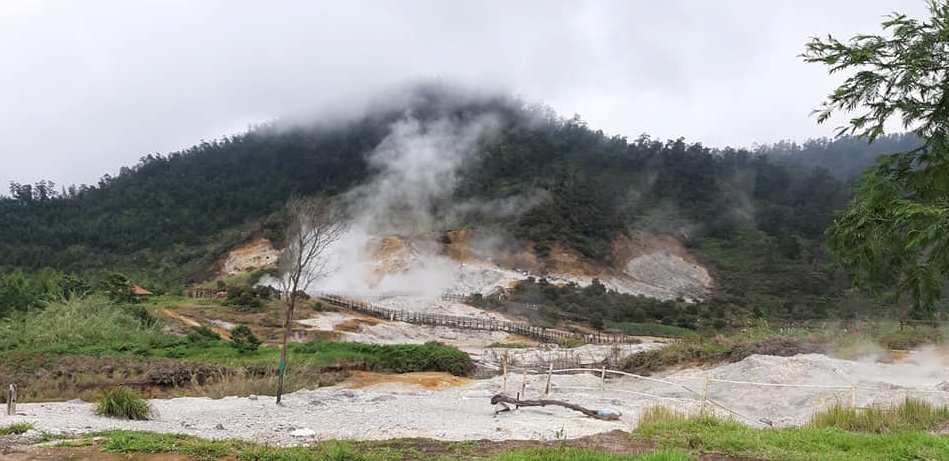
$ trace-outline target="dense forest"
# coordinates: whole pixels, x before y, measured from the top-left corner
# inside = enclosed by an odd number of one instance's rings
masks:
[[[910,151],[920,146],[920,142],[917,136],[911,133],[901,133],[882,136],[870,144],[864,139],[852,136],[845,136],[834,139],[822,138],[808,140],[800,144],[788,141],[758,146],[754,150],[755,154],[766,155],[778,162],[798,165],[808,168],[824,168],[839,179],[848,180],[860,175],[882,155]]]
[[[619,234],[638,229],[677,234],[712,268],[719,285],[716,296],[699,310],[715,306],[721,317],[768,315],[793,318],[866,314],[877,305],[850,291],[847,276],[834,269],[821,241],[832,216],[850,200],[849,177],[880,153],[912,146],[915,139],[905,136],[885,137],[868,149],[865,142],[849,138],[810,141],[800,145],[784,143],[753,149],[713,149],[681,139],[662,141],[644,136],[631,140],[592,129],[578,118],[560,119],[548,109],[529,106],[506,97],[463,97],[451,90],[430,87],[417,90],[405,105],[394,105],[345,121],[307,125],[274,124],[165,155],[149,155],[114,176],[105,175],[97,185],[60,188],[49,182],[10,185],[10,195],[0,199],[0,269],[34,272],[46,267],[73,273],[94,274],[117,269],[157,288],[172,289],[207,276],[212,264],[228,247],[257,232],[280,239],[280,209],[292,194],[341,194],[370,179],[375,172],[366,156],[389,134],[392,123],[409,115],[418,120],[450,119],[461,123],[489,113],[499,121],[497,131],[482,141],[461,168],[452,199],[487,202],[543,191],[544,202],[512,217],[481,216],[475,210],[450,225],[496,226],[543,254],[555,244],[571,248],[590,260],[611,263],[611,241]]]

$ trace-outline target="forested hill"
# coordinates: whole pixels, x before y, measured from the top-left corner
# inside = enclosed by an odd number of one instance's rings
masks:
[[[881,155],[909,151],[921,145],[918,139],[913,133],[902,133],[881,136],[872,144],[863,139],[848,136],[835,139],[821,138],[808,140],[800,144],[788,141],[774,143],[756,147],[753,151],[757,154],[770,156],[773,160],[803,166],[809,168],[824,168],[830,171],[834,176],[845,180],[857,177],[877,160]]]
[[[341,194],[370,179],[379,169],[367,157],[392,132],[393,123],[408,117],[422,121],[449,120],[456,125],[473,122],[491,114],[494,129],[480,140],[459,167],[449,202],[498,203],[513,197],[539,197],[540,203],[516,214],[486,214],[478,207],[453,216],[449,226],[494,225],[543,253],[555,243],[575,250],[591,260],[609,262],[611,240],[619,233],[639,229],[676,233],[719,265],[720,280],[761,269],[750,263],[729,266],[731,258],[755,258],[784,272],[782,281],[767,281],[768,303],[777,303],[782,290],[801,289],[800,277],[824,277],[802,300],[801,304],[839,292],[819,242],[835,211],[849,200],[849,186],[830,172],[741,150],[714,150],[682,140],[659,141],[644,136],[631,141],[592,129],[579,119],[560,119],[546,109],[527,106],[506,97],[461,97],[449,90],[428,88],[417,91],[401,105],[390,104],[365,116],[325,124],[268,126],[166,155],[149,155],[112,177],[106,176],[95,186],[73,187],[58,193],[46,184],[11,186],[11,195],[0,200],[0,266],[33,270],[47,266],[69,271],[123,270],[159,286],[171,287],[204,275],[222,251],[254,232],[272,232],[279,240],[279,210],[291,194]],[[805,143],[787,155],[805,158],[838,142]]]

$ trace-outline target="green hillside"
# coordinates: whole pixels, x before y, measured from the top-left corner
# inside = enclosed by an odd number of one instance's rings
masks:
[[[643,136],[633,140],[604,134],[577,118],[567,119],[507,97],[473,96],[441,85],[417,88],[406,101],[341,121],[301,124],[277,123],[166,155],[150,155],[93,185],[58,190],[44,182],[32,185],[11,184],[9,197],[0,198],[0,269],[33,272],[47,267],[91,277],[112,270],[124,272],[154,287],[172,290],[207,277],[214,261],[229,247],[257,232],[280,242],[281,207],[292,194],[339,196],[369,181],[379,170],[368,158],[400,120],[461,125],[491,117],[493,129],[478,140],[470,155],[464,157],[449,193],[428,204],[437,230],[469,226],[494,228],[544,255],[554,245],[570,248],[594,263],[611,264],[611,243],[618,234],[639,230],[676,234],[711,267],[719,284],[715,297],[695,309],[728,310],[727,318],[752,316],[807,317],[853,315],[868,311],[874,303],[854,303],[847,276],[833,270],[821,239],[834,214],[849,201],[850,186],[826,169],[815,168],[811,149],[833,150],[834,143],[810,143],[770,156],[739,149],[712,149],[682,139],[662,141]],[[457,207],[459,203],[498,204],[525,197],[536,197],[529,207],[506,213],[487,211],[485,206]],[[853,149],[853,141],[844,139],[846,149]],[[797,155],[805,161],[787,161]]]

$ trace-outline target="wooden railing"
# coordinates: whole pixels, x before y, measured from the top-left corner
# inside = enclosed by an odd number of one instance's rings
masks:
[[[377,306],[367,302],[330,294],[320,294],[318,298],[332,305],[349,309],[383,319],[422,325],[441,326],[462,329],[493,331],[500,331],[532,338],[547,343],[561,343],[578,341],[589,344],[619,344],[640,342],[635,338],[627,335],[598,332],[587,334],[581,334],[543,327],[535,326],[520,322],[513,322],[494,319],[456,316],[392,309]]]
[[[184,290],[185,296],[189,298],[195,298],[212,299],[216,298],[218,293],[223,291],[223,290],[212,288],[190,287]]]

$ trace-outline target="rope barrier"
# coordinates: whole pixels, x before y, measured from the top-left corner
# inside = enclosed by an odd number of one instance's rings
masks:
[[[807,384],[777,383],[771,383],[747,381],[716,379],[718,378],[708,378],[709,382],[742,385],[748,385],[768,387],[803,388],[810,388],[834,390],[850,390],[854,388],[858,390],[876,392],[899,391],[904,391],[921,393],[944,394],[949,395],[949,391],[917,389],[900,387],[868,387],[848,385],[829,385]],[[697,381],[706,379],[701,377],[673,377],[672,379]],[[590,370],[594,372],[600,370]]]
[[[617,374],[643,380],[669,385],[682,388],[697,395],[701,395],[701,393],[682,384],[664,380],[634,374],[615,370],[604,370],[608,373]],[[599,369],[576,368],[572,369],[554,370],[553,373],[564,372],[586,371],[587,372],[600,372],[603,370]]]
[[[699,400],[685,398],[665,397],[647,393],[622,389],[609,389],[609,392],[616,392],[625,393],[647,397],[652,399],[665,400],[680,402],[699,402]],[[557,386],[556,389],[570,389],[585,390],[602,391],[600,388],[580,386]]]

